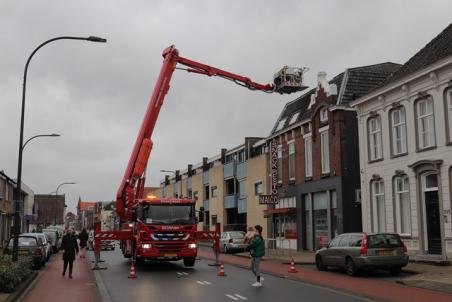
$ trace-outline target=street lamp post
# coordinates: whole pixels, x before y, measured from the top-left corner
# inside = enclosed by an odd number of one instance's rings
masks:
[[[19,145],[18,160],[17,181],[17,185],[15,193],[15,208],[14,223],[13,256],[13,261],[17,261],[18,257],[18,242],[20,218],[19,214],[20,208],[20,203],[22,198],[21,189],[22,167],[22,153],[24,145],[23,143],[24,125],[25,102],[26,90],[26,85],[28,69],[29,64],[32,58],[37,51],[45,45],[58,40],[83,40],[93,42],[100,42],[104,43],[108,40],[93,36],[85,37],[61,36],[46,41],[39,45],[31,54],[28,58],[25,66],[23,78],[22,100],[21,115],[20,134]]]
[[[73,182],[65,182],[60,184],[59,184],[55,192],[55,200],[54,217],[54,225],[58,224],[57,223],[57,201],[59,188],[65,185],[71,184],[72,185],[77,183]],[[66,208],[66,205],[65,206]]]

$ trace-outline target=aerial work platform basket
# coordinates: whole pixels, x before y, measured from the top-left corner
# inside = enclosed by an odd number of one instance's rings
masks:
[[[274,74],[274,79],[275,91],[281,94],[289,94],[295,92],[301,91],[307,88],[303,83],[303,73],[307,71],[307,68],[299,68],[284,66],[281,70]]]

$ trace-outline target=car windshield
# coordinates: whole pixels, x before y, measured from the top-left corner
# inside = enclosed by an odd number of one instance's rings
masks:
[[[33,246],[36,247],[37,245],[36,239],[32,237],[19,237],[18,240],[18,246],[21,247],[29,247]],[[10,239],[9,246],[12,247],[13,245],[13,239],[14,238]]]
[[[374,235],[370,235],[368,236],[367,245],[368,248],[384,248],[399,247],[403,246],[399,236],[396,234],[376,234]]]
[[[242,239],[244,237],[244,233],[240,232],[231,232],[229,233],[231,238],[236,239]]]
[[[151,224],[195,224],[195,215],[193,205],[189,204],[178,205],[170,204],[159,204],[157,205],[148,205],[143,208],[142,220],[146,223]]]
[[[44,231],[44,233],[52,239],[55,239],[56,237],[55,231],[50,230],[48,231]]]

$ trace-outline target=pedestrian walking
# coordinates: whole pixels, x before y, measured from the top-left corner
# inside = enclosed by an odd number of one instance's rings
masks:
[[[84,228],[79,235],[79,239],[81,252],[80,258],[85,258],[85,249],[87,245],[88,237],[89,237],[86,228]]]
[[[250,266],[251,270],[254,274],[258,280],[251,285],[258,288],[262,286],[263,277],[260,276],[260,263],[262,258],[265,254],[265,244],[264,240],[262,236],[262,226],[258,225],[254,226],[255,232],[255,237],[251,240],[245,250],[250,252],[252,257]]]
[[[63,236],[62,243],[62,248],[64,252],[63,255],[64,266],[62,276],[64,277],[66,273],[67,267],[69,264],[69,278],[73,279],[72,278],[73,263],[79,251],[79,248],[77,240],[74,234],[73,229],[68,229],[67,234]]]

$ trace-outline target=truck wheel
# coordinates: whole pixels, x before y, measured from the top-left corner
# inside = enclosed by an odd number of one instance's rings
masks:
[[[184,258],[183,260],[184,262],[184,266],[191,267],[193,267],[195,263],[195,258]]]

